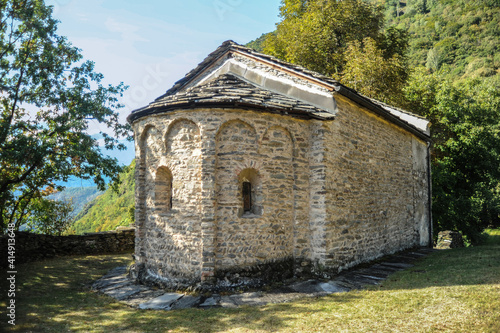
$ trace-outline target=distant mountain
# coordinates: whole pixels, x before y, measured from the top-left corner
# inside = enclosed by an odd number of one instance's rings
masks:
[[[97,190],[99,189],[95,186],[91,187],[69,187],[62,191],[57,193],[50,196],[50,198],[56,200],[71,201],[74,207],[73,216],[77,216],[87,203],[88,203],[97,197],[97,196],[103,192]]]
[[[128,226],[134,223],[135,191],[135,181],[134,177],[135,169],[135,159],[120,176],[121,182],[118,188],[118,193],[109,188],[86,205],[81,212],[77,215],[73,224],[67,233],[74,234],[81,234],[87,232],[95,232],[113,230],[120,226]]]

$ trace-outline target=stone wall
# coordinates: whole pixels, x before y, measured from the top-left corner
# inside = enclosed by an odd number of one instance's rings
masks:
[[[465,247],[463,237],[461,233],[457,231],[452,231],[449,230],[445,231],[439,231],[436,245],[435,249],[445,249],[460,248]]]
[[[214,277],[217,271],[233,271],[235,267],[246,268],[279,260],[287,261],[291,258],[308,256],[309,248],[308,221],[309,215],[308,196],[309,180],[308,159],[309,123],[305,121],[290,117],[243,110],[198,110],[194,112],[172,112],[142,120],[135,124],[135,132],[139,137],[137,148],[143,162],[136,172],[139,190],[136,214],[139,230],[136,242],[138,268],[142,264],[153,278],[163,277],[180,284]],[[172,210],[164,215],[158,210],[154,200],[155,175],[160,168],[172,169],[173,189]],[[196,142],[202,136],[201,145],[162,150],[172,144],[168,133],[173,123],[200,129],[193,138]],[[252,211],[243,212],[242,184],[245,180],[252,183]],[[185,143],[194,142],[189,136],[184,136]]]
[[[137,206],[140,213],[137,217],[136,224],[140,232],[138,236],[138,245],[140,249],[137,254],[146,253],[150,264],[155,266],[156,274],[163,276],[168,269],[170,276],[182,280],[192,276],[193,272],[200,276],[199,269],[192,269],[192,266],[199,266],[201,262],[201,225],[200,220],[201,198],[201,150],[200,129],[194,122],[183,118],[170,122],[157,122],[146,127],[139,142],[141,149],[140,166],[137,170],[139,178],[136,184],[140,184],[140,191],[144,191]],[[159,198],[163,192],[164,197]],[[169,192],[166,196],[165,191]]]
[[[347,268],[356,264],[374,259],[380,256],[416,246],[425,246],[429,244],[429,216],[427,179],[428,175],[427,158],[427,145],[407,132],[361,108],[341,96],[336,96],[339,112],[334,122],[323,124],[326,152],[324,162],[326,169],[324,187],[326,198],[324,226],[325,232],[324,257],[319,256],[319,266],[325,266],[334,271]]]
[[[135,228],[123,228],[116,231],[103,232],[97,233],[90,233],[81,235],[56,236],[35,234],[26,232],[15,232],[15,259],[17,264],[41,260],[57,256],[116,253],[134,250]],[[0,250],[3,258],[0,262],[1,267],[6,267],[8,239],[8,235],[4,235],[0,237]]]

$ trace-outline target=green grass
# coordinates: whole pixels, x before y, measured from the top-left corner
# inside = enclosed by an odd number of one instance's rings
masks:
[[[89,291],[89,284],[113,267],[129,264],[131,254],[69,257],[18,266],[16,302],[16,323],[13,332],[244,332],[463,332],[500,332],[500,230],[488,230],[490,236],[486,245],[468,248],[438,251],[419,261],[415,267],[393,275],[381,285],[369,289],[282,304],[273,304],[263,307],[246,307],[235,309],[214,309],[206,310],[192,309],[177,311],[140,311],[121,304],[108,297],[95,294]],[[2,296],[6,295],[4,278],[1,279]],[[1,324],[6,325],[5,313],[1,312]],[[3,312],[6,306],[5,296],[0,303]]]

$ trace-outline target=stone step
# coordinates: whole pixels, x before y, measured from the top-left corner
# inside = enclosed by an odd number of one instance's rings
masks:
[[[369,266],[358,267],[342,272],[334,278],[328,281],[323,281],[312,279],[305,281],[298,281],[275,289],[268,292],[249,292],[222,296],[215,294],[208,297],[185,295],[181,293],[167,293],[162,290],[149,288],[141,285],[137,285],[128,277],[126,267],[119,267],[112,270],[92,285],[92,289],[110,296],[131,306],[141,309],[155,309],[170,310],[194,307],[204,308],[221,307],[233,308],[245,305],[258,306],[273,303],[282,303],[305,297],[314,297],[360,289],[370,285],[378,285],[390,275],[395,272],[413,267],[415,261],[435,251],[431,249],[423,248],[386,257]]]
[[[132,284],[110,290],[104,292],[105,294],[118,300],[123,300],[129,298],[129,297],[142,291],[144,291],[148,289],[147,287],[139,285],[135,285],[131,283]]]
[[[173,304],[181,298],[183,297],[183,295],[178,293],[166,293],[162,295],[152,299],[140,304],[138,307],[140,309],[163,310],[170,310]]]

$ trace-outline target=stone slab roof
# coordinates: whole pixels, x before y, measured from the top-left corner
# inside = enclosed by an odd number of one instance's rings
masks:
[[[329,84],[333,86],[341,84],[339,82],[331,78],[297,65],[286,62],[272,56],[264,54],[238,44],[233,41],[230,40],[226,41],[214,51],[207,56],[199,65],[185,75],[185,77],[177,81],[164,95],[159,97],[159,98],[176,93],[179,90],[211,65],[218,59],[224,56],[228,51],[240,51],[242,54],[251,55],[259,59],[264,60],[270,63],[277,64],[281,66],[309,76],[318,80]]]
[[[128,117],[128,121],[132,122],[146,115],[165,112],[175,109],[186,109],[194,107],[212,107],[229,108],[234,107],[257,110],[303,117],[327,120],[333,119],[335,113],[332,109],[317,107],[322,105],[309,98],[309,101],[292,96],[283,91],[278,91],[252,83],[250,78],[233,73],[224,73],[218,78],[209,82],[200,82],[200,78],[208,75],[224,61],[235,55],[241,56],[288,75],[297,77],[304,81],[330,92],[332,97],[337,93],[355,102],[381,117],[410,132],[425,141],[430,141],[429,121],[424,118],[406,111],[389,106],[381,102],[362,95],[331,78],[297,65],[289,63],[240,45],[232,41],[226,41],[213,52],[208,55],[201,63],[179,80],[163,95],[159,97],[149,105],[133,111]]]
[[[325,120],[334,118],[333,114],[324,110],[288,96],[263,89],[233,74],[224,74],[203,85],[195,86],[179,92],[166,94],[158,98],[145,108],[135,111],[129,119],[132,121],[137,118],[152,114],[166,112],[171,110],[201,108],[234,108],[256,110],[273,113],[286,114],[307,119],[312,118]]]

